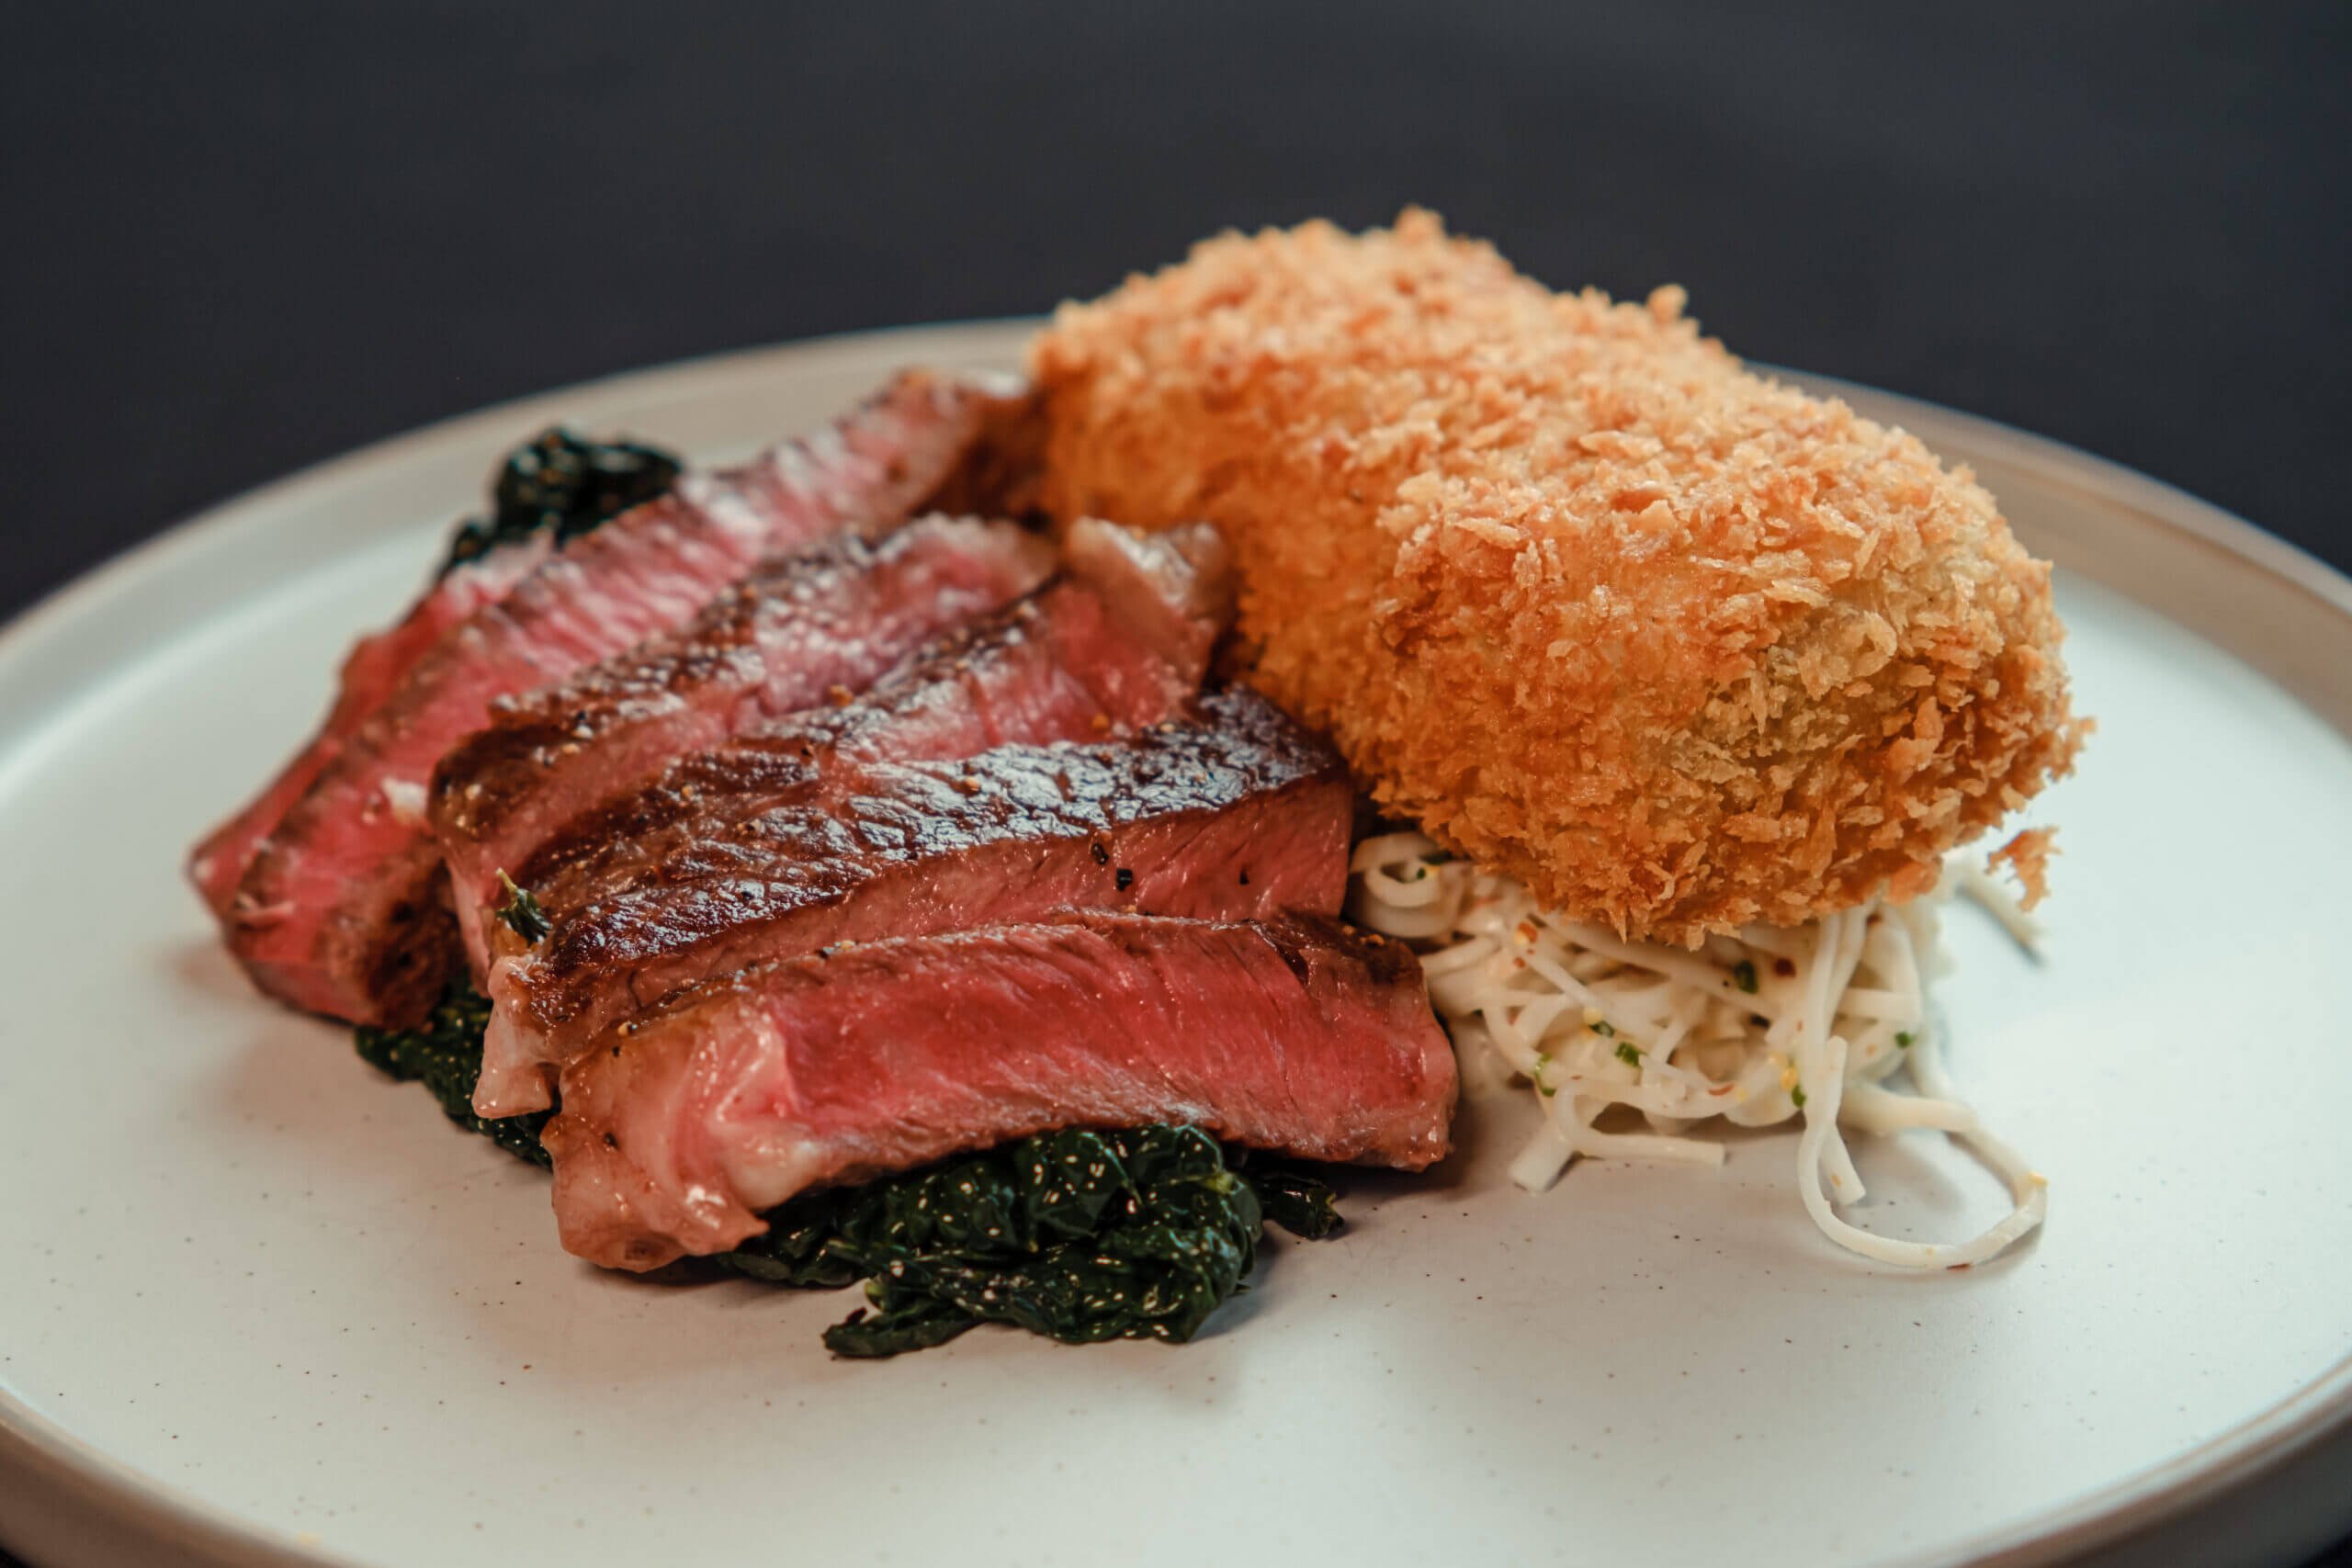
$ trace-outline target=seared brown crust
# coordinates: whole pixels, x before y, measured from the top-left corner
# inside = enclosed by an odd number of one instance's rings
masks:
[[[1333,913],[1340,903],[1351,787],[1338,756],[1246,687],[1202,697],[1196,713],[1120,743],[1005,745],[966,759],[876,763],[846,779],[834,800],[790,805],[699,834],[625,891],[577,910],[560,910],[535,958],[509,972],[512,1000],[536,1028],[582,1035],[683,987],[764,956],[802,952],[831,942],[913,934],[994,919],[1035,919],[1054,907],[1121,908],[1199,918],[1246,919],[1290,908]]]
[[[910,370],[828,429],[783,444],[741,468],[684,475],[672,492],[634,509],[538,562],[499,598],[483,600],[434,636],[357,725],[343,736],[255,846],[224,909],[231,951],[264,991],[294,1007],[360,1023],[401,1028],[420,1019],[459,955],[445,940],[457,928],[445,915],[431,931],[408,928],[442,858],[424,816],[433,768],[456,742],[482,727],[496,698],[530,690],[682,623],[763,558],[791,550],[843,525],[892,527],[972,466],[974,441],[1032,405],[1018,380]]]
[[[843,702],[955,627],[1032,592],[1052,570],[1055,553],[1044,538],[1012,524],[933,516],[870,539],[842,528],[806,550],[772,559],[679,627],[543,688],[494,701],[488,726],[445,754],[435,769],[431,812],[480,971],[497,938],[481,928],[485,912],[503,901],[500,874],[524,874],[550,842],[576,833],[582,820],[628,816],[627,802],[674,764],[756,727],[826,701]]]
[[[2021,551],[1984,491],[1905,434],[1752,374],[1682,316],[1680,291],[1662,288],[1644,307],[1548,291],[1424,212],[1408,212],[1391,231],[1353,237],[1325,224],[1204,243],[1186,263],[1060,313],[1031,353],[1048,419],[1043,502],[1057,516],[1099,513],[1148,527],[1204,516],[1227,531],[1242,570],[1241,631],[1258,645],[1257,682],[1311,723],[1329,728],[1383,805],[1557,906],[1629,932],[1683,942],[1753,921],[1789,923],[1931,884],[1944,851],[1981,832],[2070,766],[2083,727],[2071,717],[2045,565]]]
[[[822,775],[846,760],[874,761],[975,752],[1006,740],[1049,740],[1074,721],[1089,739],[1158,720],[1197,686],[1211,647],[1231,624],[1232,598],[1227,551],[1215,531],[1202,525],[1146,538],[1098,522],[1066,531],[1063,579],[942,637],[873,690],[835,694],[838,705],[756,725],[712,750],[679,756],[640,790],[576,819],[540,845],[515,874],[553,909],[578,907],[629,885],[672,852],[814,788]]]

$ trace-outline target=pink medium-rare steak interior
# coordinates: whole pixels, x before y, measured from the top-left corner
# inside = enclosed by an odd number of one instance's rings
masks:
[[[1172,714],[1198,689],[1212,647],[1230,616],[1231,582],[1223,544],[1214,531],[1198,525],[1144,536],[1095,522],[1080,522],[1068,535],[1063,575],[1032,597],[940,641],[904,667],[844,704],[754,726],[712,750],[677,759],[638,792],[573,822],[511,872],[550,909],[577,909],[659,876],[671,856],[722,836],[745,819],[787,804],[810,804],[823,797],[828,777],[861,762],[965,757],[1005,743],[1118,738]]]
[[[821,800],[786,806],[683,847],[639,885],[579,910],[551,911],[555,929],[532,953],[493,964],[489,988],[495,1005],[475,1103],[483,1115],[508,1115],[548,1103],[541,1067],[565,1061],[609,1027],[688,987],[754,963],[827,945],[1039,917],[1060,907],[1118,908],[1209,919],[1250,919],[1297,908],[1335,914],[1342,897],[1353,792],[1337,755],[1252,692],[1239,691],[1202,698],[1198,714],[1121,743],[1005,746],[963,760],[865,764]]]
[[[478,975],[488,966],[483,916],[503,897],[498,874],[522,866],[562,827],[649,784],[675,758],[706,750],[756,723],[857,693],[934,637],[1035,589],[1054,566],[1050,544],[1013,524],[926,518],[871,541],[854,530],[838,531],[801,552],[767,562],[681,626],[547,687],[492,704],[491,723],[445,756],[435,770],[431,814],[459,903],[460,923]]]
[[[340,670],[336,700],[316,735],[256,797],[199,843],[190,857],[189,876],[218,919],[228,922],[238,886],[260,845],[343,748],[348,737],[384,703],[415,662],[448,631],[485,604],[494,603],[546,558],[551,547],[546,535],[535,535],[456,566],[429,586],[396,625],[356,642]]]
[[[1216,532],[1199,525],[1147,536],[1084,521],[1068,534],[1065,573],[1039,593],[944,641],[903,671],[846,704],[755,728],[709,752],[679,761],[637,795],[576,821],[535,856],[520,874],[560,928],[536,953],[496,932],[483,987],[495,1006],[474,1101],[482,1115],[514,1115],[549,1104],[548,1069],[607,1021],[743,954],[772,957],[802,929],[810,946],[826,940],[819,926],[885,919],[882,908],[843,910],[862,870],[853,851],[840,846],[797,873],[806,897],[795,919],[747,920],[696,943],[673,926],[668,946],[610,948],[603,932],[588,938],[587,960],[548,966],[544,957],[585,912],[624,899],[621,919],[632,933],[647,930],[650,894],[698,869],[711,852],[745,831],[772,842],[794,835],[811,854],[842,833],[832,807],[843,782],[876,761],[960,758],[1011,741],[1120,738],[1180,709],[1196,690],[1232,606],[1227,558]],[[696,919],[729,890],[679,888],[684,919]],[[947,866],[944,856],[912,864],[903,856],[888,869],[903,877]],[[936,904],[922,930],[938,929],[951,900]],[[936,792],[936,782],[913,778],[901,787]],[[885,868],[869,857],[864,881]],[[826,878],[833,897],[816,896]]]
[[[700,990],[608,1037],[564,1071],[561,1114],[547,1129],[560,1233],[568,1250],[607,1267],[639,1269],[728,1249],[765,1229],[762,1213],[814,1186],[852,1183],[1051,1128],[1189,1122],[1230,1141],[1304,1157],[1421,1168],[1445,1155],[1457,1081],[1450,1045],[1429,1008],[1416,961],[1404,947],[1312,916],[1227,924],[1100,913],[856,945],[754,968]]]
[[[502,601],[481,606],[435,642],[326,765],[259,847],[231,903],[230,945],[263,990],[300,1008],[362,1022],[401,1025],[422,1016],[453,964],[458,946],[425,810],[431,771],[450,747],[486,723],[494,699],[537,687],[681,623],[758,561],[850,524],[878,531],[896,524],[954,479],[982,428],[1020,395],[1008,385],[910,372],[828,432],[781,446],[742,468],[687,476],[673,492],[575,540],[522,579]]]

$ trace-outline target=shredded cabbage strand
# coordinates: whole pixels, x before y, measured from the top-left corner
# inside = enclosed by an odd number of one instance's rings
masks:
[[[1511,1165],[1512,1178],[1530,1190],[1549,1188],[1577,1156],[1645,1158],[1718,1166],[1726,1157],[1721,1144],[1690,1135],[1694,1124],[1716,1118],[1744,1127],[1802,1121],[1797,1154],[1801,1199],[1815,1224],[1838,1245],[1881,1263],[1917,1269],[1965,1267],[1992,1258],[2043,1223],[2048,1185],[1955,1094],[1929,1017],[1928,985],[1938,953],[1937,897],[1869,904],[1796,928],[1753,927],[1691,950],[1629,941],[1540,908],[1523,886],[1444,856],[1426,836],[1405,831],[1365,840],[1353,854],[1350,914],[1361,925],[1417,945],[1433,1005],[1451,1026],[1467,1087],[1522,1082],[1544,1112],[1541,1128]],[[1849,1223],[1837,1212],[1865,1196],[1842,1129],[1885,1134],[1911,1128],[1939,1129],[1958,1141],[2008,1185],[2011,1213],[1961,1243],[1919,1243],[1879,1235]],[[1979,876],[1961,883],[2024,942],[2031,934],[1996,884]],[[1595,1123],[1621,1105],[1640,1113],[1648,1132],[1602,1131]]]

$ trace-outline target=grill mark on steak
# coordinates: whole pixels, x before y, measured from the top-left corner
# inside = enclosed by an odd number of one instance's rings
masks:
[[[455,742],[482,726],[496,697],[537,687],[681,622],[758,560],[853,522],[877,531],[902,519],[956,474],[983,424],[1016,395],[1008,385],[909,372],[839,424],[737,469],[687,476],[673,491],[574,541],[523,578],[501,602],[481,607],[435,642],[326,764],[255,853],[230,903],[230,946],[262,989],[294,1006],[356,1021],[400,1026],[420,1019],[458,954],[445,940],[439,963],[429,960],[408,913],[429,907],[441,860],[424,817],[433,766]]]
[[[814,800],[834,771],[860,762],[961,757],[1010,742],[1097,739],[1128,734],[1173,712],[1198,689],[1212,648],[1231,615],[1229,568],[1222,539],[1200,525],[1141,536],[1100,522],[1080,521],[1066,536],[1063,577],[1004,612],[948,637],[852,702],[748,729],[711,750],[676,760],[637,793],[577,819],[511,870],[548,908],[581,908],[657,874],[667,857],[786,802]]]
[[[871,542],[850,531],[833,535],[804,552],[772,561],[708,604],[684,626],[540,690],[494,702],[490,724],[443,758],[434,774],[432,818],[463,911],[461,925],[478,975],[489,962],[483,914],[501,900],[500,870],[521,866],[565,826],[646,785],[675,757],[704,751],[754,724],[861,690],[938,635],[1034,590],[1053,567],[1051,545],[1012,524],[926,518]]]
[[[1128,743],[1005,746],[967,759],[869,764],[851,772],[821,800],[791,803],[684,843],[630,887],[579,909],[550,909],[555,929],[534,952],[493,964],[489,987],[495,1004],[476,1109],[501,1116],[548,1104],[546,1083],[529,1069],[564,1061],[609,1026],[695,984],[756,962],[830,945],[1037,917],[1060,907],[1115,908],[1216,919],[1252,919],[1295,908],[1336,914],[1343,894],[1352,790],[1338,755],[1253,692],[1237,690],[1203,698],[1197,716],[1155,727]]]
[[[1241,924],[1075,912],[1051,920],[875,942],[760,966],[698,990],[603,1039],[563,1073],[562,1111],[544,1134],[554,1159],[554,1204],[566,1249],[605,1266],[641,1270],[727,1249],[766,1229],[760,1214],[810,1187],[852,1183],[1053,1128],[1190,1122],[1230,1141],[1304,1157],[1422,1168],[1445,1155],[1457,1084],[1452,1050],[1429,1007],[1417,963],[1404,947],[1312,916]]]

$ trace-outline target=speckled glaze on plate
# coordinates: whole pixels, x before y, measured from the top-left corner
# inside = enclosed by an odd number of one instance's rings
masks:
[[[1069,1349],[997,1331],[881,1365],[829,1361],[816,1337],[851,1301],[730,1283],[677,1289],[595,1273],[556,1247],[541,1177],[447,1126],[420,1090],[378,1079],[334,1029],[268,1007],[238,979],[177,872],[187,843],[257,784],[313,723],[344,647],[404,601],[497,453],[554,418],[636,432],[712,460],[820,422],[901,362],[1004,363],[1020,326],[917,330],[739,355],[574,389],[426,430],[268,488],[173,534],[64,592],[0,637],[0,828],[9,889],[0,1066],[0,1537],[38,1562],[469,1564],[823,1561],[1164,1563],[1739,1561],[1743,1565],[2051,1561],[2155,1524],[2308,1445],[2352,1403],[2352,1169],[2342,1121],[2352,1086],[2340,1001],[2352,917],[2352,585],[2267,536],[2162,486],[2018,433],[1877,393],[1837,389],[1980,470],[2029,544],[2058,559],[2081,705],[2102,723],[2081,771],[2030,814],[2062,825],[2045,961],[2032,964],[1964,908],[1948,925],[1962,969],[1940,991],[1963,1086],[2053,1182],[2047,1232],[1993,1267],[1922,1278],[1863,1267],[1818,1237],[1795,1201],[1790,1135],[1739,1135],[1721,1171],[1588,1164],[1538,1196],[1502,1177],[1523,1111],[1515,1100],[1466,1109],[1464,1154],[1428,1180],[1362,1179],[1341,1239],[1276,1247],[1256,1286],[1199,1344]],[[1874,1224],[1915,1235],[1962,1231],[1997,1203],[1990,1179],[1927,1135],[1859,1146]],[[2233,1559],[2271,1559],[2347,1522],[2352,1499],[2309,1490],[2224,1536]]]

